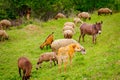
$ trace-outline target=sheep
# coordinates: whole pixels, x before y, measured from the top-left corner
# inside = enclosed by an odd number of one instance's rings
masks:
[[[9,20],[5,19],[3,20],[1,20],[0,23],[4,30],[5,29],[9,29],[10,25],[11,27],[11,22]]]
[[[68,22],[64,23],[64,26],[73,26],[71,27],[75,28],[75,24],[72,22]]]
[[[45,61],[46,62],[50,61],[50,67],[52,66],[52,62],[53,60],[55,66],[57,62],[58,64],[56,53],[54,52],[48,52],[41,54],[37,62],[36,69],[37,71],[40,66],[41,69],[41,64]]]
[[[4,29],[3,28],[2,24],[0,24],[0,30]]]
[[[89,19],[90,21],[91,18],[89,13],[87,12],[81,12],[83,13],[79,13],[78,16],[80,18],[82,18],[86,20],[87,19]]]
[[[71,30],[74,34],[75,32],[75,31],[73,27],[69,26],[64,26],[63,28],[63,32],[67,30]]]
[[[60,39],[53,41],[51,45],[52,51],[57,53],[59,48],[62,47],[66,46],[72,43],[78,43],[76,40],[72,39]]]
[[[55,16],[56,21],[58,18],[65,18],[67,16],[63,15],[65,14],[59,13]]]
[[[53,34],[55,32],[52,32],[52,34],[51,34],[47,37],[45,41],[40,47],[40,49],[43,49],[45,45],[47,48],[50,44],[51,46],[52,41],[53,43],[54,38]]]
[[[0,40],[3,41],[6,39],[7,41],[9,37],[5,30],[0,30]]]
[[[105,14],[105,15],[110,13],[111,14],[112,14],[112,10],[111,10],[108,8],[100,8],[98,11],[98,15]]]
[[[74,18],[73,22],[76,23],[74,24],[81,23],[82,25],[83,21],[79,18]]]
[[[16,20],[11,20],[11,26],[19,26],[23,23],[22,20],[23,19],[14,19]]]
[[[70,30],[66,30],[62,33],[64,34],[64,38],[68,38],[68,39],[72,38],[72,37],[74,33]]]

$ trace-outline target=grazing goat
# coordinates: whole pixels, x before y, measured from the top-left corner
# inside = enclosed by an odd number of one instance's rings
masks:
[[[47,37],[45,41],[40,47],[40,49],[43,49],[45,45],[47,48],[49,44],[51,46],[52,41],[53,43],[54,38],[53,34],[55,32],[52,32],[52,34],[51,34]]]
[[[96,24],[89,24],[85,23],[81,24],[80,29],[81,35],[79,36],[79,40],[78,40],[80,43],[80,38],[82,37],[84,43],[84,38],[85,34],[92,35],[93,37],[93,43],[96,43],[96,35],[101,33],[102,28],[102,24],[103,22],[102,21],[97,23],[96,21]]]
[[[46,61],[50,61],[50,67],[52,66],[52,62],[53,60],[55,66],[57,62],[58,64],[56,54],[55,52],[47,52],[45,53],[44,53],[39,57],[36,68],[38,71],[39,66],[41,69],[41,65],[44,61],[48,62]]]
[[[22,80],[28,80],[30,77],[31,72],[32,68],[32,65],[30,61],[25,57],[21,57],[18,59],[18,63],[19,73],[21,77],[21,70],[22,68],[23,72]]]
[[[73,43],[71,44],[70,44],[67,46],[59,48],[57,56],[58,60],[58,64],[60,72],[61,72],[61,65],[63,61],[64,65],[64,71],[66,71],[66,66],[68,62],[68,60],[70,60],[70,64],[72,64],[72,59],[74,55],[74,52],[80,52],[81,50],[82,54],[85,54],[85,51],[84,46],[83,48],[80,44],[76,43],[77,44]]]

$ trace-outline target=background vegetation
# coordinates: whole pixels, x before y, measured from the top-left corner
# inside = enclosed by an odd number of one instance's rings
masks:
[[[52,17],[56,15],[56,13],[61,12],[67,15],[68,16],[71,14],[69,13],[74,13],[76,14],[81,11],[85,11],[92,12],[95,10],[97,10],[102,7],[107,7],[113,10],[114,12],[119,11],[120,11],[120,0],[48,0],[50,1],[46,0],[7,0],[3,1],[5,0],[0,0],[0,19],[4,19],[5,18],[10,19],[14,19],[19,17],[20,16],[24,16],[25,12],[27,8],[31,8],[32,12],[32,17],[40,19],[46,21],[49,19],[54,18]]]
[[[91,14],[92,18],[90,21],[87,20],[88,23],[94,23],[97,21],[103,21],[102,34],[98,35],[97,40],[97,44],[92,44],[92,37],[86,35],[85,38],[85,42],[80,42],[80,44],[84,46],[86,50],[87,54],[83,55],[77,52],[74,57],[73,60],[72,68],[68,67],[70,66],[69,63],[67,67],[67,71],[65,74],[64,72],[60,73],[58,71],[58,65],[51,68],[48,66],[50,66],[49,62],[47,63],[43,63],[42,68],[38,70],[34,69],[36,68],[36,63],[39,57],[42,53],[51,51],[51,49],[46,49],[40,50],[39,46],[43,43],[46,37],[54,31],[55,32],[54,34],[55,40],[58,39],[63,38],[62,30],[63,26],[63,24],[67,21],[73,21],[73,18],[60,19],[56,20],[49,20],[48,22],[44,22],[32,21],[31,19],[32,25],[36,25],[37,29],[29,30],[25,23],[24,24],[18,27],[11,27],[11,30],[7,30],[7,34],[8,33],[10,38],[8,41],[0,42],[0,80],[21,80],[21,79],[18,73],[17,61],[19,57],[24,56],[25,56],[31,60],[33,67],[31,80],[120,80],[120,23],[119,25],[120,20],[118,16],[120,16],[120,13],[115,13],[112,15],[102,16],[98,16],[97,13],[93,13],[92,16]],[[75,29],[76,29],[76,33],[73,37],[73,39],[78,40],[79,32],[79,25],[81,24],[78,24]],[[62,70],[63,71],[63,67]]]

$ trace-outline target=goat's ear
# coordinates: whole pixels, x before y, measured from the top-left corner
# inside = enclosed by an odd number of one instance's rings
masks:
[[[101,24],[103,24],[103,21],[101,21]]]

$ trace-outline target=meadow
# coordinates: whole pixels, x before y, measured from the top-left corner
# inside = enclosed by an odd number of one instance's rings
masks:
[[[23,56],[27,57],[31,61],[33,66],[32,71],[32,76],[30,80],[120,80],[120,13],[113,13],[113,15],[105,15],[99,16],[95,13],[91,15],[91,20],[88,20],[85,22],[90,23],[94,23],[99,21],[103,21],[102,28],[102,32],[101,34],[97,36],[97,43],[95,44],[92,43],[92,37],[88,35],[85,36],[85,42],[80,42],[81,45],[85,47],[86,51],[86,55],[83,55],[78,52],[77,51],[75,55],[72,62],[72,68],[68,63],[67,69],[67,73],[63,72],[63,66],[62,69],[62,73],[58,73],[58,65],[50,67],[50,63],[46,62],[42,64],[42,68],[39,68],[39,70],[36,70],[36,64],[39,57],[42,53],[51,51],[51,49],[46,49],[45,47],[42,51],[39,47],[43,43],[47,36],[53,32],[54,32],[54,40],[64,38],[62,32],[63,24],[68,21],[73,21],[73,17],[67,18],[66,19],[50,20],[48,22],[44,22],[33,19],[29,23],[33,25],[36,25],[36,29],[30,30],[26,27],[29,24],[22,24],[21,26],[17,27],[11,27],[11,30],[6,30],[9,35],[9,40],[3,41],[5,42],[0,42],[0,80],[21,80],[21,78],[18,73],[17,61],[19,57]],[[78,41],[78,38],[80,33],[79,28],[80,24],[77,24],[75,29],[77,33],[72,38]]]

